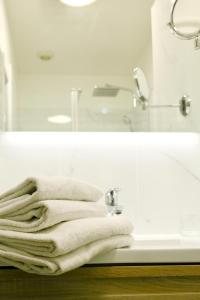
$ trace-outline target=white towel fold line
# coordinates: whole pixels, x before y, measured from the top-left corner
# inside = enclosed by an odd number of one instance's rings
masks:
[[[101,218],[92,218],[82,219],[61,223],[39,232],[33,233],[27,233],[21,232],[0,230],[0,250],[2,245],[10,247],[14,249],[38,256],[49,257],[55,257],[69,253],[79,248],[96,241],[109,238],[113,236],[122,235],[130,235],[133,229],[132,224],[126,217],[103,217]]]
[[[23,205],[39,200],[65,200],[90,201],[98,201],[103,195],[102,191],[98,188],[92,185],[77,180],[64,177],[33,177],[27,179],[16,187],[11,189],[5,193],[0,196],[0,209],[8,205],[18,207],[19,202],[23,202]]]
[[[25,232],[34,232],[42,230],[64,221],[68,221],[85,218],[94,217],[101,217],[106,216],[107,211],[105,205],[98,203],[89,202],[83,201],[77,201],[55,200],[46,200],[33,203],[15,211],[11,210],[10,212],[2,209],[0,213],[0,230],[11,230]]]
[[[81,247],[67,254],[62,255],[54,258],[49,258],[31,255],[21,250],[21,251],[12,248],[4,245],[0,245],[0,258],[3,263],[13,266],[22,270],[26,272],[41,275],[59,275],[77,268],[85,264],[89,263],[89,261],[97,255],[106,253],[117,248],[122,248],[131,246],[133,240],[131,236],[127,235],[118,235],[116,236],[96,241]]]

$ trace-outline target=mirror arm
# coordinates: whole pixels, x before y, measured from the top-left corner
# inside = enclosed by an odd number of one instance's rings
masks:
[[[180,112],[182,116],[186,117],[190,114],[191,110],[192,101],[188,95],[184,95],[179,102],[178,106],[177,104],[161,105],[149,105],[149,108],[179,108]]]

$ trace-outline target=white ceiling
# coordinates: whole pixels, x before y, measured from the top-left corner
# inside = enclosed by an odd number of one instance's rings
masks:
[[[90,6],[82,8],[74,8],[63,5],[59,0],[6,0],[7,10],[18,73],[43,73],[73,75],[126,75],[130,73],[130,69],[135,65],[139,56],[151,39],[151,26],[150,9],[154,0],[98,0]],[[39,51],[53,51],[55,55],[53,60],[49,62],[42,62],[36,57]]]

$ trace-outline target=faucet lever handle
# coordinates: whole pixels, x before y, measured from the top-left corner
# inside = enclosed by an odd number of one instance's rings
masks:
[[[117,206],[118,204],[118,194],[120,190],[120,188],[113,188],[109,190],[108,190],[105,195],[105,197],[106,205],[111,206]]]

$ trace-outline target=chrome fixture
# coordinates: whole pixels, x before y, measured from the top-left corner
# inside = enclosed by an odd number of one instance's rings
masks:
[[[191,103],[192,101],[188,95],[184,95],[181,99],[179,105],[179,107],[180,111],[183,116],[188,116],[190,114],[191,110]]]
[[[178,2],[178,0],[175,0],[171,10],[170,21],[168,24],[171,30],[177,38],[185,40],[195,40],[195,50],[199,50],[200,48],[200,29],[195,32],[191,33],[187,33],[179,31],[176,26],[174,20],[174,15],[176,6]]]
[[[148,107],[153,108],[179,108],[179,110],[182,116],[186,117],[190,114],[191,110],[191,103],[192,101],[188,95],[184,95],[179,102],[179,104],[159,105],[151,105]]]
[[[105,86],[101,86],[95,85],[93,92],[93,97],[116,97],[118,94],[120,90],[130,92],[132,95],[133,91],[134,90],[124,87],[118,86],[107,84],[103,85]]]
[[[181,99],[178,104],[155,105],[149,105],[150,91],[148,85],[147,80],[143,71],[139,68],[134,68],[133,72],[133,76],[135,83],[136,88],[136,92],[132,89],[120,86],[113,85],[109,84],[106,84],[102,86],[95,85],[94,88],[93,93],[93,97],[117,97],[120,91],[125,91],[131,93],[132,98],[133,106],[134,109],[138,107],[139,104],[141,106],[144,111],[148,108],[179,108],[181,115],[185,117],[189,115],[191,110],[191,102],[192,102],[189,96],[188,95],[184,95]]]
[[[138,104],[141,105],[143,110],[145,110],[149,107],[150,108],[178,108],[182,116],[186,117],[190,114],[191,110],[192,101],[188,95],[184,95],[180,100],[178,104],[174,104],[154,105],[149,105],[149,98],[150,94],[148,84],[145,76],[143,72],[140,68],[135,68],[133,71],[134,78],[136,86],[136,93],[133,102],[133,107],[136,108]]]
[[[115,215],[119,215],[122,214],[123,209],[122,206],[119,205],[118,200],[118,196],[120,189],[118,188],[114,188],[109,190],[108,190],[105,195],[105,202],[108,208],[108,211],[111,216]]]

